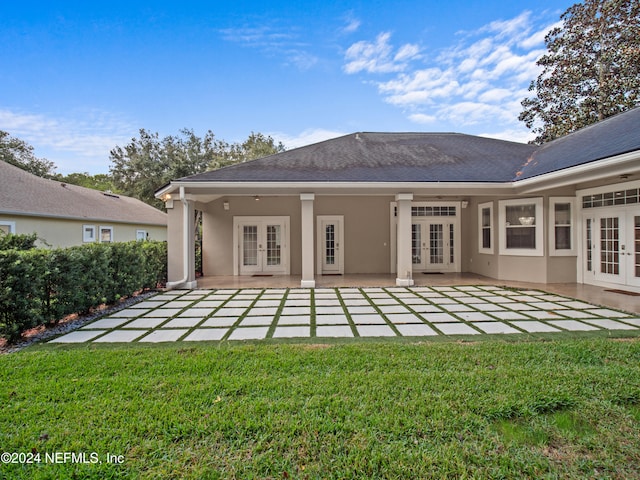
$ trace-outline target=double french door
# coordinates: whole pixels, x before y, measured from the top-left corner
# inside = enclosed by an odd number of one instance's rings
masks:
[[[288,244],[288,218],[278,217],[254,217],[250,218],[235,218],[238,273],[242,275],[269,274],[288,274],[289,253]]]
[[[640,214],[637,210],[633,212],[622,210],[605,210],[589,216],[584,219],[585,236],[585,281],[593,280],[603,282],[640,287]]]
[[[454,221],[448,221],[429,219],[421,219],[419,220],[414,218],[412,222],[412,262],[414,271],[435,271],[439,272],[456,271],[456,247],[455,242],[456,236]]]

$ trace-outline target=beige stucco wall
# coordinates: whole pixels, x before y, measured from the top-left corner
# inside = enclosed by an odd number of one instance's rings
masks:
[[[543,256],[535,256],[499,255],[499,243],[500,239],[499,224],[499,206],[498,201],[519,198],[515,196],[501,197],[480,197],[472,199],[467,210],[468,219],[465,224],[470,234],[463,237],[463,271],[474,273],[502,280],[522,281],[540,283],[571,283],[576,282],[576,256],[550,256],[550,228],[548,210],[550,197],[574,196],[576,191],[572,188],[564,188],[550,191],[540,194],[531,194],[521,198],[543,198],[543,204],[544,212],[542,216],[544,232],[543,239]],[[480,253],[478,247],[479,230],[478,225],[478,205],[488,202],[493,202],[493,238],[494,254]]]
[[[390,203],[394,201],[393,197],[344,196],[340,197],[316,197],[314,215],[344,215],[344,268],[345,274],[373,273],[388,273],[390,269]],[[315,245],[315,252],[317,252],[317,245]]]
[[[549,256],[550,243],[548,206],[550,197],[574,196],[576,191],[569,188],[547,191],[543,194],[528,194],[526,198],[543,198],[544,211],[542,215],[544,251],[544,256],[499,255],[499,200],[513,199],[517,196],[471,198],[468,207],[460,210],[461,271],[475,273],[500,280],[522,281],[544,283],[571,283],[576,281],[576,256]],[[301,275],[301,204],[299,196],[261,196],[258,202],[252,197],[238,197],[232,196],[219,198],[206,204],[196,203],[196,209],[203,211],[203,275],[233,275],[233,218],[240,216],[287,216],[290,221],[290,271],[292,275]],[[390,196],[326,196],[316,195],[314,202],[314,229],[319,215],[340,215],[344,217],[344,270],[345,274],[362,273],[389,273],[391,260],[390,205],[395,199]],[[169,233],[169,278],[175,280],[183,277],[182,220],[182,208],[168,209]],[[478,253],[478,204],[493,201],[493,254]],[[314,232],[314,255],[317,255],[317,238]],[[224,202],[229,202],[229,210],[223,209]]]
[[[167,228],[163,226],[125,224],[110,222],[98,222],[89,220],[85,221],[40,217],[7,215],[0,214],[0,222],[6,221],[15,223],[16,234],[31,234],[35,232],[41,240],[40,246],[63,247],[68,247],[83,244],[83,226],[88,225],[95,226],[97,236],[100,227],[113,227],[114,241],[118,242],[136,240],[136,230],[145,230],[148,234],[148,239],[163,241],[167,239]]]
[[[233,217],[238,216],[288,216],[290,220],[290,262],[292,275],[301,275],[301,204],[298,196],[262,196],[258,202],[252,197],[223,197],[197,208],[201,208],[203,212],[203,275],[233,275]],[[344,215],[344,245],[345,273],[385,273],[389,271],[390,258],[389,227],[389,204],[393,199],[389,197],[332,197],[316,196],[314,203],[314,229],[318,215]],[[225,201],[229,201],[229,210],[224,210],[223,205]],[[317,252],[317,240],[314,234],[314,253]]]

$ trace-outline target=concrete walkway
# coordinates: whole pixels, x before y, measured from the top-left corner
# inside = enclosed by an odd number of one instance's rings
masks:
[[[73,332],[61,336],[48,343],[162,342],[189,341],[252,340],[270,338],[326,338],[349,337],[425,337],[441,335],[520,334],[545,332],[615,330],[640,330],[640,316],[537,290],[516,290],[488,285],[475,286],[403,287],[376,288],[260,289],[179,290],[161,293],[140,303],[95,321]]]

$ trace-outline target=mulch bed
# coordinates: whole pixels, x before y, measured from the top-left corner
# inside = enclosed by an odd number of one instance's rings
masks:
[[[74,330],[83,326],[88,323],[106,315],[119,311],[144,300],[156,294],[156,290],[144,291],[122,299],[118,303],[110,305],[102,305],[92,310],[89,314],[83,315],[73,314],[64,318],[54,325],[49,326],[43,325],[34,328],[23,332],[21,340],[14,344],[10,344],[4,339],[0,339],[0,354],[4,354],[16,352],[31,345],[31,344],[47,340],[54,337]]]

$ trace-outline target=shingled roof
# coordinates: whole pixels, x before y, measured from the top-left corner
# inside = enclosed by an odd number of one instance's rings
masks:
[[[32,215],[58,218],[103,221],[149,225],[167,226],[167,215],[159,210],[139,200],[129,197],[105,193],[95,190],[42,178],[31,174],[3,161],[0,161],[0,214]]]
[[[511,182],[532,177],[640,149],[640,107],[613,117],[541,146],[530,145],[456,133],[355,133],[240,164],[179,179],[178,182],[324,182]]]

